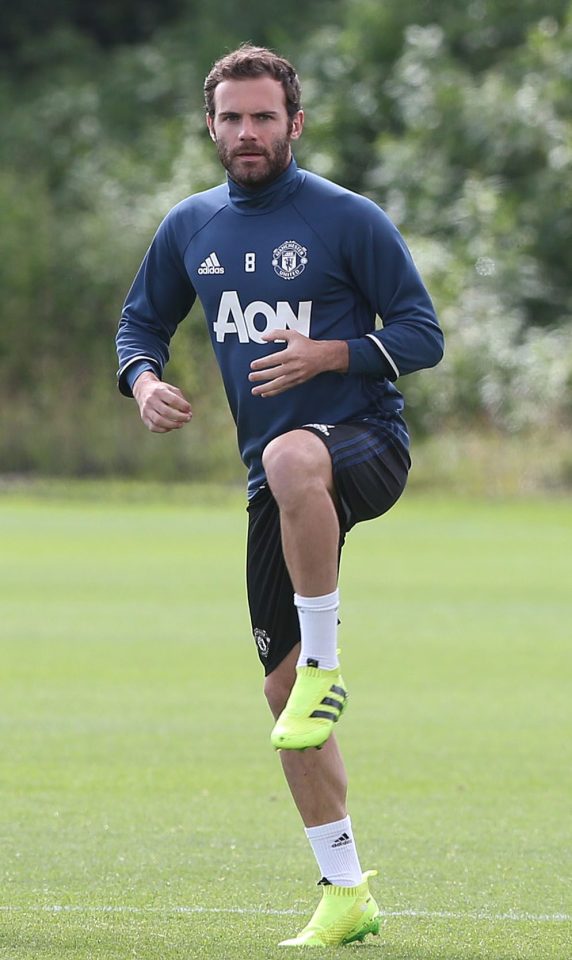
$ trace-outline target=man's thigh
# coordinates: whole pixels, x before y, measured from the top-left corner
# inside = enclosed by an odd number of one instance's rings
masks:
[[[302,428],[317,435],[326,446],[331,456],[335,487],[339,502],[340,520],[345,533],[358,522],[375,518],[387,512],[399,498],[405,487],[410,466],[408,450],[382,424],[371,421],[353,421],[336,425],[318,424],[308,424]]]

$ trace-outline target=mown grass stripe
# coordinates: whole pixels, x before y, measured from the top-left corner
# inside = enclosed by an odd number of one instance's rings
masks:
[[[105,913],[146,914],[150,913],[177,914],[247,914],[269,916],[295,915],[304,916],[308,911],[289,909],[275,909],[252,907],[227,907],[183,906],[161,907],[155,906],[141,907],[126,905],[36,905],[25,906],[19,905],[0,905],[0,911],[29,913],[43,912],[50,913]],[[403,910],[380,910],[380,916],[384,918],[395,918],[406,917],[416,919],[449,919],[491,922],[506,922],[567,923],[572,922],[572,914],[560,913],[551,914],[547,913],[534,914],[522,911],[511,911],[495,914],[484,911],[464,912],[405,909]]]

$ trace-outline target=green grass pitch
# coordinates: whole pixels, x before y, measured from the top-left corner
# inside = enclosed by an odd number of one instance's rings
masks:
[[[137,501],[108,497],[103,486],[98,500],[36,497],[12,492],[0,498],[1,561],[0,670],[0,957],[6,960],[209,960],[270,960],[287,955],[276,943],[299,930],[317,902],[317,871],[269,743],[270,717],[261,695],[262,675],[249,634],[244,593],[245,508],[240,495],[226,495],[218,507],[189,492]],[[338,732],[350,774],[350,807],[364,868],[379,868],[373,888],[385,917],[381,936],[363,946],[310,952],[316,958],[351,956],[397,960],[569,960],[572,956],[572,506],[564,501],[446,502],[410,495],[385,518],[352,531],[343,556],[340,643],[352,702]]]

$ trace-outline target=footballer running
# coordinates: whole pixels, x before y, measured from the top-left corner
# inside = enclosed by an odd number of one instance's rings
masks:
[[[444,341],[430,298],[400,232],[374,202],[298,167],[291,150],[304,128],[300,83],[291,63],[267,49],[246,44],[215,63],[204,84],[207,127],[227,176],[226,183],[180,201],[161,222],[126,298],[117,336],[120,392],[135,398],[144,424],[157,434],[183,428],[192,420],[191,404],[179,388],[163,379],[172,335],[199,298],[236,426],[241,456],[248,470],[247,590],[254,643],[265,673],[264,691],[274,718],[271,738],[319,868],[321,900],[304,929],[281,942],[284,947],[326,947],[349,943],[379,932],[379,909],[368,888],[373,871],[363,872],[346,803],[347,777],[334,729],[346,710],[349,692],[341,671],[338,646],[338,564],[346,535],[356,523],[379,517],[391,508],[403,491],[410,466],[408,433],[396,378],[440,362]]]

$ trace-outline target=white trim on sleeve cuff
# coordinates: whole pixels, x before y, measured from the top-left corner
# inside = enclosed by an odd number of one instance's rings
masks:
[[[367,337],[374,342],[381,351],[393,369],[397,377],[401,376],[400,375],[399,369],[390,355],[381,342],[378,338],[371,334],[366,334]]]
[[[118,371],[118,379],[120,379],[128,368],[137,362],[145,360],[151,363],[156,367],[160,367],[156,359],[157,358],[150,357],[146,355],[139,355],[132,358]]]

